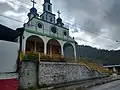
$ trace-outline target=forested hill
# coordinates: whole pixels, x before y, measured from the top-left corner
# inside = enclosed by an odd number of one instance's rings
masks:
[[[77,57],[81,56],[82,57],[89,58],[89,59],[97,62],[98,63],[106,65],[107,64],[120,64],[120,50],[116,51],[111,50],[111,51],[99,49],[93,48],[89,46],[78,45],[77,48]]]

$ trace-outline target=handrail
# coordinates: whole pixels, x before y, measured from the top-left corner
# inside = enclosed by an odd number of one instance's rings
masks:
[[[38,60],[42,60],[46,61],[50,60],[48,61],[60,61],[64,60],[64,57],[62,55],[56,54],[46,54],[38,52],[30,51],[26,51],[24,52],[25,51],[21,52],[21,56],[20,54],[21,58],[22,59],[20,60],[25,59],[26,56],[26,58],[31,56],[31,58],[34,57]]]
[[[22,51],[20,56],[21,60],[27,58],[34,58],[40,61],[39,62],[42,60],[43,61],[53,61],[57,62],[62,61],[67,62],[65,61],[76,60],[74,58],[68,57],[67,58],[59,54],[46,54],[38,52],[30,51]],[[86,60],[87,59],[79,58],[81,59],[77,59],[76,62],[77,63],[81,64],[86,65],[91,69],[98,70],[103,73],[110,74],[114,73],[113,72],[108,70],[104,67],[101,66],[94,62]]]

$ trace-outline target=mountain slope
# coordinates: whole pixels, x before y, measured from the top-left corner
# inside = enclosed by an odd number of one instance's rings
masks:
[[[120,64],[120,50],[116,51],[111,50],[111,51],[99,49],[90,47],[90,46],[77,45],[76,47],[77,49],[77,57],[82,57],[89,58],[89,59],[94,61],[100,64],[105,64],[103,65],[112,64]]]

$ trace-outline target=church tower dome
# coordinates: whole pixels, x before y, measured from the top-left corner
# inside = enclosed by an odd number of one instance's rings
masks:
[[[33,7],[31,8],[29,13],[28,14],[29,20],[33,18],[34,17],[39,17],[39,13],[38,15],[37,10],[34,6],[35,3],[37,3],[33,0],[30,1],[33,2]]]
[[[62,19],[60,17],[60,13],[61,15],[60,11],[56,12],[58,13],[57,24],[57,25],[62,27],[64,24],[62,23]]]
[[[57,25],[62,27],[64,24],[63,25],[62,20],[63,19],[59,18],[57,20]]]
[[[28,17],[31,17],[32,14],[34,16],[37,17],[40,15],[37,13],[37,9],[35,8],[31,8],[29,14],[28,12]]]

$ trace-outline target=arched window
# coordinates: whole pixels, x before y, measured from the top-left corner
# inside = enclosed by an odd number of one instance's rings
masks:
[[[50,39],[47,44],[47,54],[56,54],[61,55],[61,46],[59,42],[60,41],[58,41],[54,39]]]
[[[74,60],[74,56],[75,58],[74,53],[74,49],[73,45],[69,43],[65,43],[63,47],[64,55],[64,56],[67,61],[70,60],[68,61]]]
[[[29,37],[28,37],[26,41],[26,51],[32,51],[44,53],[44,42],[42,38],[41,38],[37,36],[33,35]]]

